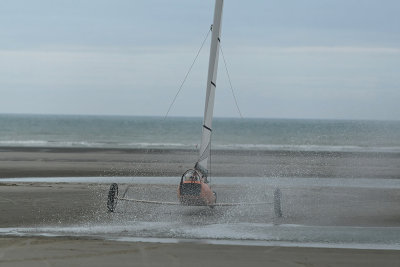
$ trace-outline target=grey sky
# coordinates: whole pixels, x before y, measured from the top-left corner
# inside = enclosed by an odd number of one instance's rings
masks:
[[[43,1],[0,1],[0,113],[110,114],[135,115],[164,115],[212,22],[214,0],[126,1]],[[249,1],[225,0],[222,30],[222,44],[239,104],[245,117],[313,118],[364,119],[400,119],[400,23],[399,19],[400,1],[391,0],[373,1],[335,0]],[[202,116],[203,112],[209,47],[205,46],[171,112],[171,116]],[[220,61],[215,116],[238,116],[222,61]]]

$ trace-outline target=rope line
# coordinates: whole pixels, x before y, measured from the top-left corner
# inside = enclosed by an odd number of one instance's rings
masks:
[[[220,46],[220,49],[224,63],[225,68],[228,78],[231,90],[236,106],[237,109],[241,119],[242,118],[243,118],[242,114],[239,107],[236,96],[234,92],[234,91],[231,80],[227,65],[222,48],[221,44]]]
[[[164,118],[164,120],[166,119],[170,111],[178,96],[183,87],[183,86],[197,59],[208,37],[212,29],[210,27],[210,29],[207,34],[202,43],[200,49],[199,49],[195,58],[191,65],[182,82],[177,93],[176,94],[172,102],[169,107],[167,112]]]

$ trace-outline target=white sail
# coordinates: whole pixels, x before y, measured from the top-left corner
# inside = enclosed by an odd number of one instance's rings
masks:
[[[204,116],[203,126],[202,137],[199,154],[199,158],[196,164],[195,168],[201,171],[203,175],[207,175],[208,171],[208,161],[210,154],[211,139],[212,129],[212,120],[213,114],[215,93],[216,85],[218,64],[220,35],[221,31],[221,25],[223,5],[223,0],[216,0],[214,14],[214,19],[212,29],[212,37],[211,42],[209,64],[206,96]]]

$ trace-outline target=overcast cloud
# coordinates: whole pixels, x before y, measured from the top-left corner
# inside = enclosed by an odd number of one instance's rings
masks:
[[[212,22],[214,0],[128,1],[44,1],[13,0],[0,2],[0,113],[90,114],[129,115],[165,115],[170,104]],[[400,119],[400,23],[398,14],[400,2],[395,0],[368,1],[336,0],[249,1],[225,0],[222,30],[222,45],[240,107],[244,117],[290,118],[379,119]],[[203,116],[209,46],[205,46],[170,114],[174,116]],[[223,64],[221,59],[219,69],[215,116],[238,117]]]

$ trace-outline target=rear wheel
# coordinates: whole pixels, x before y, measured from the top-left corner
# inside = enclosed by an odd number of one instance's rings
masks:
[[[215,196],[215,204],[217,201],[217,194],[214,190],[213,193],[214,198]]]
[[[114,212],[117,204],[118,196],[118,186],[116,183],[112,183],[114,184],[111,184],[108,194],[107,207],[109,212]]]

